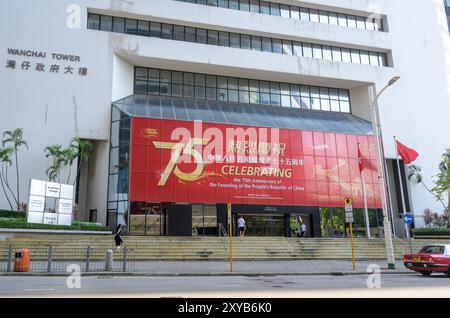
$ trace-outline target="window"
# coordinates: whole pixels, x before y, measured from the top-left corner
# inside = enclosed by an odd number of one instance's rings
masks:
[[[259,13],[260,11],[260,7],[259,0],[250,0],[250,11],[255,13]]]
[[[289,6],[287,5],[280,5],[280,9],[281,17],[290,18],[290,13]]]
[[[270,15],[270,5],[269,3],[265,1],[261,1],[260,6],[260,11],[263,15],[264,14]]]
[[[312,45],[308,43],[303,43],[303,56],[306,57],[312,58],[313,56],[313,54]]]
[[[272,45],[273,53],[282,53],[282,42],[281,40],[273,39],[272,40]]]
[[[322,52],[321,45],[314,44],[313,47],[313,57],[315,58],[322,59],[323,55],[322,57]]]
[[[232,9],[239,10],[239,1],[237,0],[229,0],[229,8]]]
[[[338,15],[337,13],[329,12],[329,23],[332,25],[338,25]]]
[[[99,30],[100,26],[100,16],[96,14],[88,14],[88,29],[90,29]]]
[[[219,43],[218,35],[218,31],[208,30],[208,44],[213,45],[218,45]]]
[[[229,39],[229,33],[227,32],[219,32],[219,46],[223,46],[228,47],[230,46]]]
[[[203,29],[197,29],[196,32],[196,42],[199,43],[203,44],[207,44],[207,30]]]
[[[272,46],[271,39],[269,38],[264,38],[263,36],[262,41],[262,50],[266,52],[272,52]]]
[[[251,42],[252,47],[252,51],[253,50],[261,51],[262,50],[261,43],[261,37],[257,36],[252,36],[251,38],[252,44]]]
[[[112,31],[112,17],[108,16],[101,16],[100,21],[100,30],[103,31]]]
[[[322,46],[323,55],[323,59],[328,60],[332,60],[333,58],[332,59],[332,54],[331,47],[329,46]]]
[[[137,32],[137,20],[130,19],[126,19],[126,25],[125,30],[126,34],[136,34]]]
[[[300,19],[300,9],[297,7],[295,7],[291,6],[290,10],[290,14],[292,19]]]
[[[282,43],[283,54],[292,55],[293,55],[292,44],[292,42],[291,41],[287,41],[283,40]]]
[[[356,28],[357,26],[356,21],[356,17],[351,15],[348,15],[347,17],[347,21],[348,27],[352,28]]]
[[[173,33],[172,29],[172,25],[168,24],[162,24],[161,33],[161,37],[164,39],[172,39],[172,33]]]
[[[298,56],[302,56],[302,46],[300,42],[293,42],[293,51],[294,55]]]
[[[319,11],[314,9],[310,9],[310,21],[315,22],[320,22],[319,15]]]
[[[240,0],[240,8],[238,8],[242,11],[250,11],[250,9],[249,0]]]
[[[338,25],[341,26],[347,27],[348,26],[347,23],[347,18],[345,14],[343,14],[339,13],[338,16]]]
[[[230,33],[230,47],[235,48],[240,48],[240,38],[239,34],[235,33]]]
[[[150,25],[150,36],[155,37],[160,37],[161,35],[161,24],[159,23],[152,22]]]
[[[150,23],[147,21],[143,21],[139,20],[138,23],[137,31],[137,35],[143,36],[147,36],[149,35],[149,31]],[[158,33],[156,36],[156,37],[160,37],[159,31]]]
[[[334,61],[342,61],[341,50],[341,49],[336,47],[332,47],[332,56]]]
[[[185,41],[184,40],[184,28],[183,26],[179,26],[175,25],[173,31],[173,40]]]
[[[362,51],[337,47],[278,39],[263,38],[246,34],[222,32],[222,31],[204,29],[147,21],[99,15],[88,14],[88,27],[106,31],[131,34],[141,36],[147,36],[166,39],[235,48],[259,51],[321,59],[377,66],[388,66],[388,58],[386,53],[382,53],[367,51]],[[323,22],[326,16],[328,23],[339,23],[344,17],[347,24],[349,20],[356,22],[358,17],[354,16],[338,15],[331,14],[327,11],[322,11],[310,9],[298,11],[301,19],[302,12],[306,19],[306,14],[314,20],[316,15]],[[296,11],[296,7],[270,4],[269,9],[275,12],[279,12],[286,17]],[[259,3],[263,7],[264,1],[259,2],[244,2],[255,6]],[[191,2],[207,4],[206,0],[201,2]]]
[[[329,24],[328,13],[329,12],[323,11],[319,11],[319,19],[320,23],[324,23]]]
[[[196,40],[196,35],[195,28],[187,27],[185,27],[185,41],[190,42],[195,42]]]
[[[300,8],[300,19],[304,21],[310,21],[309,9],[304,8]]]
[[[251,50],[251,36],[249,35],[241,35],[241,47],[242,49],[246,49]]]
[[[353,50],[352,48],[351,53],[351,57],[352,63],[360,64],[361,63],[359,51],[357,50]]]
[[[362,29],[366,29],[365,20],[363,17],[358,17],[356,18],[357,28]]]
[[[274,16],[281,16],[281,13],[279,4],[275,3],[270,3],[270,14]]]
[[[114,17],[113,22],[113,32],[122,33],[126,32],[125,31],[125,20],[124,18]]]

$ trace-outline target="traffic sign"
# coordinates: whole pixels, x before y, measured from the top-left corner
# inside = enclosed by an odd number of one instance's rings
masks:
[[[345,204],[345,212],[352,212],[353,210],[353,208],[351,204],[347,204],[346,206]]]
[[[354,221],[354,217],[353,212],[346,212],[345,216],[346,218],[346,223],[353,223]]]
[[[413,223],[413,218],[412,214],[406,213],[408,214],[405,214],[403,218],[405,223],[405,224],[410,225]]]
[[[344,200],[344,205],[352,205],[353,201],[352,202],[352,198],[348,197],[345,197]]]

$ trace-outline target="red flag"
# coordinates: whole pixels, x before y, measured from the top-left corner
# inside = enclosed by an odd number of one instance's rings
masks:
[[[398,141],[396,139],[397,146],[397,150],[398,154],[402,159],[405,164],[410,164],[416,160],[419,155],[416,151],[404,145]]]
[[[359,170],[361,174],[365,168],[365,165],[362,155],[359,145],[358,146],[358,160]]]

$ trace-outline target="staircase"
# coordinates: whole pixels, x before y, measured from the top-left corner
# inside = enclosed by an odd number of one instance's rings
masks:
[[[351,259],[351,244],[349,239],[337,238],[312,238],[254,237],[233,237],[233,259],[238,260],[285,260],[308,259]],[[124,245],[129,251],[128,258],[135,260],[228,260],[229,238],[217,237],[133,237],[124,237]],[[0,238],[0,259],[5,259],[8,246],[16,248],[28,248],[32,250],[33,258],[46,259],[49,247],[53,247],[53,259],[61,259],[78,257],[85,258],[87,246],[91,247],[91,258],[96,259],[103,259],[107,249],[115,248],[113,237],[109,235],[94,235],[40,234],[36,235],[22,234],[15,234]],[[356,238],[355,243],[355,254],[357,259],[386,259],[384,239],[366,239]],[[396,258],[400,259],[409,250],[408,243],[399,239],[394,239],[394,249]],[[423,245],[434,243],[450,243],[449,240],[424,240],[413,240],[413,251],[417,252]],[[113,252],[119,259],[123,253]]]

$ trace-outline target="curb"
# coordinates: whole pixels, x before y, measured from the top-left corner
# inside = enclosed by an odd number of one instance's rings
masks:
[[[230,273],[226,272],[208,273],[157,273],[135,272],[95,272],[81,273],[81,276],[88,277],[167,277],[214,277],[241,276],[251,277],[266,276],[343,276],[359,276],[372,274],[367,272],[358,272],[347,271],[343,272],[304,272],[300,273],[296,272],[290,273],[258,273],[242,272]],[[67,277],[71,274],[63,272],[55,273],[20,273],[13,272],[9,273],[0,273],[0,277]],[[391,275],[395,274],[400,275],[406,275],[417,274],[414,272],[399,271],[387,270],[382,270],[380,275]]]

